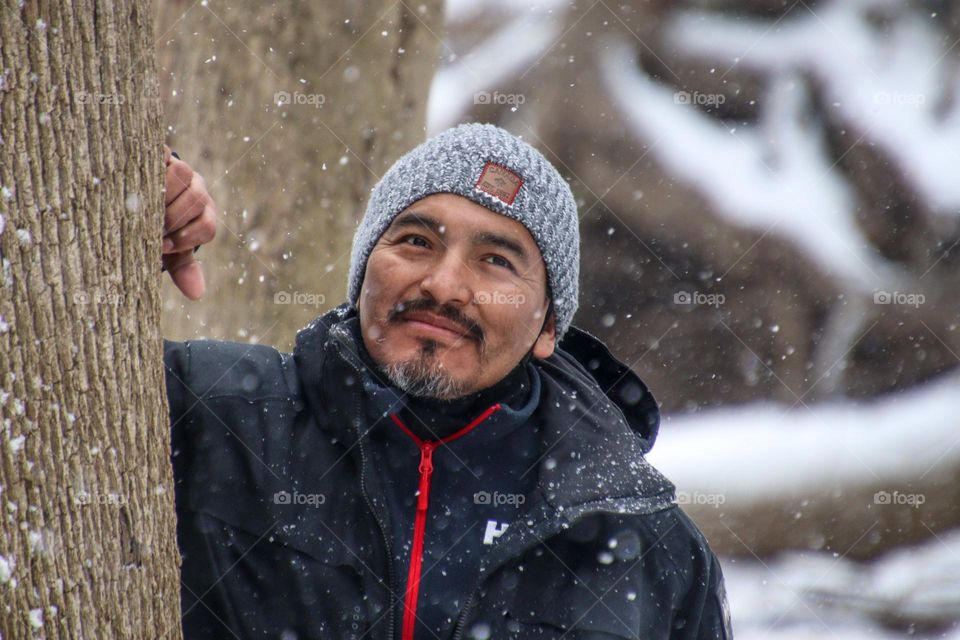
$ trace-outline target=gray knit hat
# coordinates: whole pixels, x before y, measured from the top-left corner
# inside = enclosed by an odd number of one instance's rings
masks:
[[[354,235],[348,284],[348,300],[357,305],[368,258],[375,244],[397,215],[416,201],[435,193],[452,193],[465,197],[490,210],[520,222],[529,230],[543,256],[556,317],[557,341],[563,336],[570,324],[578,305],[580,251],[577,206],[568,184],[544,156],[527,143],[503,129],[490,124],[464,124],[447,130],[421,144],[397,160],[374,187],[364,215]]]

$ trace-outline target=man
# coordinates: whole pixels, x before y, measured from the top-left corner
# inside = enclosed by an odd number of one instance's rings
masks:
[[[209,341],[165,342],[180,546],[183,556],[183,623],[186,637],[366,638],[392,640],[447,638],[732,638],[720,568],[704,537],[674,502],[674,486],[645,461],[660,424],[657,405],[644,384],[597,339],[570,325],[578,302],[579,244],[577,206],[567,184],[541,153],[495,125],[470,124],[446,131],[401,157],[377,184],[354,238],[347,301],[299,331],[292,355],[264,346]],[[185,262],[171,273],[188,295],[202,294],[202,280],[190,249],[210,225],[205,190],[199,188],[193,215],[174,216],[181,237],[166,248]]]

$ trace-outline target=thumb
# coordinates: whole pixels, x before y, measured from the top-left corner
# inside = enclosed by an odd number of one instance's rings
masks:
[[[173,282],[186,297],[192,300],[198,300],[205,292],[205,281],[201,265],[194,257],[192,249],[184,252],[165,256],[165,264]]]

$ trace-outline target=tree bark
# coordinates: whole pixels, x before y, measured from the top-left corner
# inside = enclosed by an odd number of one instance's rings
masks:
[[[0,505],[0,636],[7,638],[47,637],[80,638],[180,637],[179,572],[167,412],[162,365],[159,287],[163,200],[162,131],[152,39],[152,8],[149,0],[126,0],[107,4],[81,0],[69,4],[40,2],[7,3],[0,13],[0,252]]]
[[[207,337],[265,342],[289,349],[297,331],[320,313],[344,301],[353,232],[373,185],[398,156],[424,139],[427,96],[438,56],[443,2],[431,0],[413,5],[383,1],[362,4],[343,0],[335,2],[287,4],[166,2],[162,5],[156,29],[169,144],[204,177],[220,211],[218,238],[196,255],[205,263],[207,293],[202,301],[190,304],[169,284],[164,297],[164,319],[164,334],[171,338]]]

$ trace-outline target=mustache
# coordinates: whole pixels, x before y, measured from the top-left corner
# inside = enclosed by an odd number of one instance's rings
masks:
[[[398,303],[389,311],[387,319],[390,323],[400,322],[404,320],[405,314],[421,311],[431,312],[456,324],[464,330],[467,335],[482,344],[484,339],[484,334],[479,325],[455,307],[439,305],[428,299],[419,299]]]

